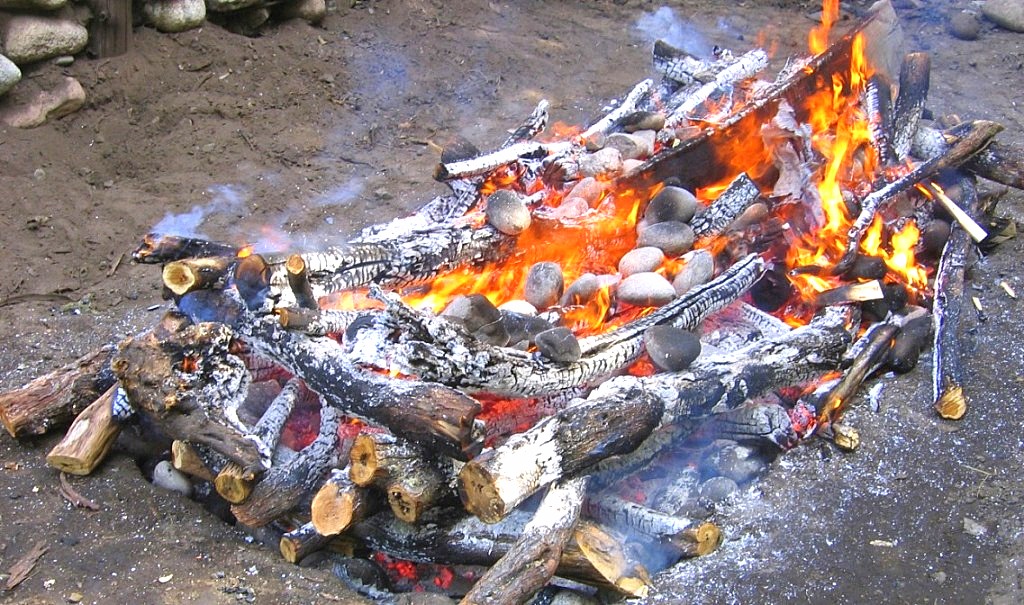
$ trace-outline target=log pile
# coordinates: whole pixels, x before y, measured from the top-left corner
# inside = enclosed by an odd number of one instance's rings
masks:
[[[984,121],[924,125],[929,66],[926,54],[908,53],[897,76],[878,69],[857,89],[847,75],[866,39],[892,50],[893,10],[886,3],[819,55],[795,62],[769,83],[756,78],[768,65],[763,50],[698,59],[659,42],[654,51],[661,82],[642,80],[617,106],[582,132],[555,142],[535,140],[549,119],[544,101],[491,153],[461,144],[445,150],[434,176],[452,188],[411,216],[368,228],[345,246],[272,257],[228,244],[151,233],[133,255],[137,262],[161,264],[166,296],[176,305],[157,326],[0,396],[0,418],[11,435],[22,438],[74,420],[47,460],[61,470],[86,475],[99,464],[121,428],[154,424],[168,440],[171,461],[248,527],[279,527],[281,554],[294,563],[321,549],[373,552],[418,563],[489,566],[474,586],[463,591],[464,603],[523,603],[557,576],[630,596],[644,596],[652,574],[684,558],[710,554],[723,537],[709,517],[728,495],[757,476],[771,457],[819,434],[849,449],[857,439],[840,418],[861,384],[882,367],[909,372],[928,343],[933,347],[936,409],[945,418],[959,418],[968,410],[957,335],[967,260],[979,238],[977,176],[1020,187],[1020,152],[991,141],[1001,127]],[[825,157],[810,142],[808,122],[820,95],[840,99],[830,137],[850,114],[867,121],[867,136],[844,156]],[[951,232],[934,250],[934,277],[915,281],[915,247],[900,242],[908,228]],[[846,221],[810,260],[789,253],[815,239],[830,186],[843,204]],[[544,239],[563,240],[592,254],[581,266],[528,256]],[[429,306],[436,289],[466,275],[479,278],[458,295]],[[735,154],[736,139],[750,142],[749,157]],[[340,292],[361,304],[339,307]],[[506,274],[512,281],[484,288]]]

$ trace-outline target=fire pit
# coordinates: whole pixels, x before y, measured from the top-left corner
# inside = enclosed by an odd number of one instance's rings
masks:
[[[998,128],[985,122],[951,124],[944,131],[919,128],[928,72],[921,56],[907,56],[899,96],[891,99],[883,77],[859,59],[874,27],[888,32],[892,17],[881,8],[848,35],[764,85],[751,80],[765,62],[756,52],[700,63],[665,46],[656,47],[656,63],[667,76],[659,87],[643,82],[603,119],[583,131],[534,142],[547,117],[543,103],[494,154],[448,148],[435,175],[452,183],[454,195],[437,198],[412,217],[369,229],[344,249],[271,257],[227,246],[162,237],[145,242],[135,259],[164,263],[163,281],[179,310],[151,331],[94,358],[101,371],[108,363],[119,383],[78,418],[78,428],[94,413],[124,420],[140,412],[175,439],[174,466],[211,481],[244,524],[293,523],[281,551],[297,559],[344,531],[382,556],[442,563],[493,563],[476,557],[508,553],[477,584],[468,600],[521,599],[542,586],[552,572],[634,595],[646,594],[650,572],[718,547],[720,530],[702,518],[720,493],[759,474],[739,464],[759,448],[787,449],[817,433],[855,449],[856,433],[839,425],[841,411],[863,378],[884,365],[912,368],[929,333],[906,303],[934,304],[936,401],[939,414],[958,419],[966,410],[956,331],[963,293],[963,266],[971,223],[960,217],[942,249],[933,286],[925,268],[915,265],[914,221],[935,224],[933,198],[945,199],[939,172],[962,166],[967,170],[944,183],[960,189],[944,203],[977,211],[972,173],[1000,179],[1008,151],[988,145]],[[629,273],[620,257],[650,248],[662,252],[635,294],[626,275],[613,289],[607,275]],[[666,221],[658,214],[677,212],[685,187],[696,191],[705,209],[697,217]],[[706,351],[689,365],[674,358],[702,320]],[[575,264],[559,256],[554,272],[544,239],[595,254]],[[72,430],[53,454],[79,453],[97,422]],[[487,305],[516,299],[520,292],[546,315],[533,316]],[[492,527],[450,512],[455,487],[465,509]],[[741,300],[753,288],[750,301],[799,326],[793,329]],[[309,524],[293,510],[315,491]],[[333,293],[368,285],[370,290],[354,302]],[[618,151],[618,163],[591,168],[608,148]],[[440,317],[422,307],[433,298],[448,308]],[[522,324],[527,350],[514,346],[513,329]],[[541,285],[573,281],[566,292],[545,292]],[[657,290],[666,277],[677,283],[667,297]],[[406,565],[377,557],[395,575]],[[900,338],[910,339],[907,354],[895,356]],[[578,280],[592,266],[594,288]],[[89,467],[92,453],[67,458]],[[324,531],[317,510],[337,526]],[[456,541],[470,536],[480,553]],[[526,569],[548,570],[529,581]],[[539,504],[528,500],[551,485]],[[694,276],[711,258],[709,275]],[[47,420],[36,410],[28,424]]]

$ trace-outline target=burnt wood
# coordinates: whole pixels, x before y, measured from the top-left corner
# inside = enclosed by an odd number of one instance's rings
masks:
[[[231,244],[181,236],[150,233],[143,237],[142,241],[132,254],[132,259],[139,263],[152,264],[160,264],[188,258],[206,257],[237,256],[240,248]]]

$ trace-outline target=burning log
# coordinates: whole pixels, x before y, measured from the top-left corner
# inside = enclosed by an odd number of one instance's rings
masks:
[[[994,141],[964,164],[964,168],[978,176],[1016,189],[1024,189],[1024,148],[1015,145]],[[915,133],[912,146],[912,155],[923,158],[929,158],[944,152],[955,138],[955,127],[949,131],[942,131],[934,128],[922,126]]]
[[[467,510],[486,522],[495,523],[507,515],[521,502],[541,488],[562,477],[572,475],[605,458],[631,451],[645,439],[655,427],[664,410],[661,402],[640,386],[575,402],[556,414],[542,420],[527,431],[513,436],[502,446],[487,451],[467,463],[460,472],[458,478],[459,494]]]
[[[828,306],[856,302],[864,302],[884,299],[884,294],[881,282],[876,279],[870,281],[851,284],[844,284],[835,288],[821,292],[815,299],[815,304],[819,306]]]
[[[279,549],[284,559],[290,563],[297,564],[308,555],[322,549],[332,538],[318,533],[313,524],[308,522],[283,535],[279,542]]]
[[[359,317],[367,314],[353,311],[322,309],[286,308],[277,308],[273,311],[278,315],[282,328],[299,331],[311,336],[324,336],[330,334],[341,334]]]
[[[320,411],[320,425],[317,438],[287,463],[274,465],[263,477],[243,503],[232,505],[231,510],[239,522],[252,527],[261,527],[291,510],[308,494],[312,492],[328,470],[336,464],[338,435],[341,415],[334,407],[323,405]]]
[[[646,597],[651,583],[650,575],[647,569],[624,545],[624,540],[600,525],[588,520],[581,520],[577,525],[574,534],[574,539],[582,555],[604,580],[626,595],[637,597]]]
[[[364,487],[374,484],[383,489],[394,514],[403,521],[415,524],[423,512],[438,503],[449,491],[448,487],[452,480],[452,474],[441,469],[443,464],[422,448],[396,438],[386,433],[370,433],[357,436],[351,452],[350,477],[357,486]]]
[[[311,521],[319,534],[326,536],[334,536],[345,531],[355,523],[368,517],[379,510],[378,500],[372,490],[357,485],[350,479],[350,468],[334,469],[313,498],[311,506]]]
[[[658,567],[662,567],[675,563],[679,556],[688,557],[703,556],[716,550],[722,541],[722,533],[715,524],[687,519],[654,510],[611,494],[604,494],[587,501],[587,513],[593,519],[631,535],[641,534],[652,541],[651,546],[658,544],[669,546],[673,551],[667,564]]]
[[[132,253],[132,257],[136,262],[148,264],[158,264],[190,258],[213,257],[236,257],[241,248],[228,244],[187,237],[150,233],[145,236],[137,249]]]
[[[852,265],[855,260],[864,234],[882,205],[924,180],[944,170],[957,167],[982,150],[998,132],[1002,130],[1002,126],[988,121],[976,121],[969,124],[963,124],[963,134],[949,148],[945,153],[926,160],[907,173],[875,190],[861,201],[861,211],[847,232],[846,250],[842,258],[833,268],[832,273],[838,275],[845,273]]]
[[[63,472],[78,475],[88,475],[100,464],[109,452],[121,428],[112,415],[112,405],[119,388],[115,385],[111,387],[95,401],[87,407],[76,417],[64,438],[50,450],[46,458],[49,465]]]
[[[327,402],[351,415],[385,426],[393,433],[446,455],[466,460],[480,446],[473,432],[474,420],[480,408],[479,404],[464,394],[436,384],[412,381],[399,381],[361,370],[353,365],[338,343],[328,338],[311,337],[283,329],[275,317],[257,317],[245,310],[231,292],[200,291],[186,295],[182,306],[196,316],[226,321],[234,326],[236,335],[262,354],[277,361],[303,380],[308,388],[320,394]]]
[[[696,237],[703,237],[721,234],[748,208],[760,198],[760,192],[757,186],[745,173],[740,173],[705,211],[693,219],[690,223]]]
[[[935,408],[941,417],[954,420],[962,418],[967,409],[967,402],[963,387],[964,372],[961,360],[961,345],[958,336],[964,295],[966,266],[971,246],[971,240],[966,230],[955,224],[943,251],[935,278],[933,311],[934,331],[933,354],[933,391]],[[979,203],[975,184],[971,178],[964,177],[959,180],[964,197],[964,205],[969,213],[976,213]]]
[[[908,53],[904,58],[899,77],[899,89],[893,111],[892,142],[893,151],[897,159],[902,161],[910,154],[913,141],[921,119],[930,86],[930,56],[926,53]]]
[[[682,447],[695,448],[705,447],[718,439],[727,439],[742,444],[760,447],[770,444],[784,450],[794,447],[797,443],[799,438],[785,409],[778,405],[749,405],[714,414],[698,424],[694,430],[686,436],[682,443]]]
[[[892,166],[895,162],[895,155],[892,142],[892,126],[891,98],[888,85],[881,76],[877,74],[869,78],[865,86],[862,105],[867,117],[870,139],[873,148],[882,166]]]
[[[571,143],[564,143],[520,142],[477,157],[446,164],[442,163],[437,166],[434,173],[434,178],[439,181],[445,181],[451,179],[461,179],[490,173],[495,170],[524,159],[540,159],[553,155],[557,155],[567,152],[571,149]]]
[[[604,134],[612,128],[619,120],[636,111],[640,106],[641,101],[650,94],[653,84],[653,80],[647,79],[637,84],[625,97],[621,103],[614,109],[592,125],[581,135],[583,139],[588,140],[599,134]]]
[[[11,436],[17,438],[44,434],[52,428],[69,422],[115,384],[115,378],[110,370],[110,361],[116,349],[112,346],[105,346],[83,356],[71,363],[33,380],[23,387],[0,394],[0,421]]]
[[[389,296],[384,299],[386,306],[385,316],[379,318],[375,328],[362,331],[356,336],[351,357],[357,361],[370,364],[389,364],[397,370],[454,387],[467,392],[483,392],[501,395],[526,397],[551,394],[571,388],[591,384],[614,373],[638,358],[643,350],[643,333],[654,325],[670,325],[692,330],[705,317],[741,296],[761,275],[765,263],[754,254],[738,262],[716,279],[694,288],[672,302],[620,328],[601,335],[582,339],[579,343],[583,357],[574,362],[553,362],[520,350],[488,345],[473,338],[460,326],[444,318],[416,312],[395,297]],[[380,351],[376,344],[361,346],[359,342],[378,343],[381,337],[378,331],[392,334],[397,326],[399,342],[388,349],[388,360],[377,359]]]
[[[549,488],[533,517],[517,540],[509,549],[477,582],[461,601],[461,605],[480,604],[524,603],[547,583],[556,572],[565,546],[571,537],[581,511],[586,493],[587,478],[581,477],[558,482]]]
[[[232,335],[226,325],[206,323],[188,326],[188,319],[176,313],[167,313],[158,326],[146,333],[124,341],[110,364],[133,407],[151,417],[170,438],[207,445],[253,473],[263,470],[267,462],[254,441],[246,438],[234,411],[244,398],[250,375],[243,362],[229,352]]]
[[[691,118],[691,114],[699,107],[711,98],[728,92],[739,83],[755,76],[768,66],[768,55],[763,49],[755,49],[738,58],[735,62],[718,72],[713,79],[696,90],[684,96],[667,117],[664,129],[671,131]]]
[[[179,297],[191,291],[199,289],[207,289],[222,286],[229,275],[229,271],[237,260],[235,257],[206,257],[182,259],[170,262],[164,265],[162,275],[164,286],[175,295]]]

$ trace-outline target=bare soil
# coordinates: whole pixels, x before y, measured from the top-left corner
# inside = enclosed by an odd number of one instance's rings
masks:
[[[169,214],[177,231],[189,229],[187,213],[205,219],[193,228],[214,239],[306,248],[342,242],[357,228],[407,213],[442,190],[429,178],[438,155],[435,145],[458,133],[486,149],[545,97],[556,120],[580,124],[649,73],[650,42],[636,28],[637,19],[661,5],[642,1],[572,3],[386,0],[334,6],[320,28],[296,21],[271,26],[258,38],[241,37],[213,25],[174,36],[139,27],[130,54],[105,60],[79,60],[69,67],[38,66],[3,103],[16,102],[65,73],[80,80],[90,97],[84,110],[29,132],[0,128],[0,259],[0,388],[12,388],[83,353],[151,326],[164,310],[157,269],[127,262],[136,241]],[[905,377],[884,380],[880,414],[859,403],[850,417],[865,443],[854,455],[810,446],[781,458],[763,483],[720,515],[730,539],[717,554],[660,575],[654,602],[1014,603],[1024,598],[1024,548],[1022,406],[1021,308],[996,283],[1002,279],[1024,294],[1020,271],[1024,242],[1010,240],[972,270],[973,294],[985,304],[988,322],[970,315],[965,331],[972,410],[962,423],[945,423],[932,416],[927,364]],[[72,480],[76,489],[102,506],[96,513],[73,508],[57,493],[58,477],[42,460],[56,437],[17,442],[4,435],[0,439],[0,570],[6,570],[39,540],[49,547],[30,577],[0,602],[62,603],[78,592],[85,603],[355,602],[356,596],[319,570],[296,568],[183,497],[152,488],[127,455],[114,455],[92,478]],[[959,41],[945,32],[945,16],[972,3],[957,1],[897,3],[911,49],[933,53],[931,110],[1002,122],[1005,140],[1022,141],[1024,110],[1014,98],[1024,70],[1024,36],[985,25],[980,41]],[[776,64],[802,52],[816,6],[800,2],[716,2],[685,0],[674,4],[675,12],[713,43],[744,51],[761,41],[773,48]],[[1024,195],[1011,191],[1000,204],[1000,212],[1022,219]]]

